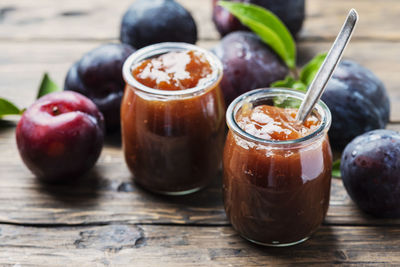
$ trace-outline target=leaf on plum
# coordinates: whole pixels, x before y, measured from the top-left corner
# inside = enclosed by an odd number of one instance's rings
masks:
[[[287,76],[284,80],[280,80],[275,82],[271,84],[271,87],[280,88],[291,88],[300,91],[305,92],[307,91],[307,87],[300,81],[296,81],[292,76]]]
[[[23,110],[20,110],[16,105],[9,101],[3,98],[0,98],[0,120],[3,116],[8,115],[18,115],[22,114]]]
[[[286,64],[290,69],[294,69],[296,65],[296,48],[294,40],[288,29],[276,15],[266,9],[256,5],[243,3],[223,1],[219,1],[219,5],[225,8],[236,17],[238,18],[240,22],[248,27],[260,37],[262,41],[271,47]]]
[[[322,64],[326,57],[327,53],[321,53],[316,56],[303,67],[300,73],[300,81],[308,87],[314,78]]]
[[[55,82],[51,80],[47,72],[43,76],[39,89],[37,96],[37,99],[47,94],[54,92],[61,91],[61,89]]]

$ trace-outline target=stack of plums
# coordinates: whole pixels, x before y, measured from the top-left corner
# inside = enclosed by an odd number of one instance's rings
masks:
[[[105,44],[87,53],[71,67],[65,79],[64,92],[50,94],[40,99],[27,110],[20,121],[17,130],[18,147],[25,163],[37,176],[52,181],[65,179],[82,174],[94,165],[100,153],[103,141],[103,127],[107,135],[120,129],[120,106],[125,84],[122,75],[122,65],[126,58],[137,49],[159,42],[178,42],[197,43],[197,30],[195,22],[191,14],[174,0],[136,0],[123,15],[120,31],[120,43]],[[352,140],[356,138],[344,151],[342,163],[342,173],[345,186],[356,201],[371,188],[375,186],[396,186],[397,194],[394,199],[388,199],[387,205],[393,205],[392,210],[384,215],[400,215],[400,166],[399,137],[398,133],[382,130],[361,135],[372,130],[384,128],[388,122],[390,109],[388,97],[384,85],[372,72],[353,61],[343,60],[336,70],[322,98],[331,110],[333,121],[329,134],[332,146],[335,150],[341,150]],[[224,74],[221,85],[227,105],[239,95],[250,90],[269,86],[272,82],[286,78],[288,68],[276,53],[245,27],[227,11],[216,5],[217,1],[213,0],[213,11],[212,18],[223,39],[212,50],[221,60],[224,67]],[[237,2],[253,3],[271,10],[283,21],[294,36],[298,35],[304,19],[305,0],[233,0]],[[361,207],[368,211],[374,206],[373,213],[377,214],[382,207],[373,205],[381,195],[377,194],[369,198]]]

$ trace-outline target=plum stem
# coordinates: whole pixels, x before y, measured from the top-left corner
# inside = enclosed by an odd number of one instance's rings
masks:
[[[52,111],[53,115],[56,116],[60,114],[60,111],[58,107],[57,106],[53,106]]]

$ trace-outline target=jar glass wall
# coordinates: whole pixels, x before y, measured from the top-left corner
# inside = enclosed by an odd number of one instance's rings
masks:
[[[332,156],[327,133],[331,123],[330,111],[324,103],[320,101],[316,106],[314,113],[321,123],[316,130],[310,134],[295,140],[274,141],[262,139],[252,135],[241,129],[236,120],[244,105],[248,108],[249,104],[253,108],[259,105],[284,106],[298,106],[304,97],[303,93],[286,89],[259,89],[244,94],[233,101],[229,107],[226,115],[229,131],[224,150],[224,178],[223,182],[224,204],[227,215],[233,226],[243,237],[258,244],[274,246],[283,246],[292,245],[305,240],[317,229],[324,219],[329,204],[332,162]]]
[[[225,126],[225,106],[219,84],[222,77],[222,64],[212,53],[193,45],[181,43],[161,43],[138,50],[128,58],[124,64],[123,71],[126,86],[121,108],[121,119],[123,148],[127,165],[134,176],[135,181],[147,189],[156,192],[164,194],[177,195],[192,193],[207,185],[211,179],[216,178],[221,164]],[[150,88],[138,82],[132,74],[132,67],[144,60],[172,52],[188,51],[193,50],[203,54],[212,67],[212,73],[194,88],[173,91]]]

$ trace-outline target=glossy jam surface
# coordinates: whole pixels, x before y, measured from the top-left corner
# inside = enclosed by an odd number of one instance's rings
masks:
[[[236,119],[237,122],[242,129],[248,133],[262,139],[277,141],[281,141],[298,139],[310,134],[318,128],[319,124],[318,118],[311,114],[303,125],[296,122],[295,118],[297,113],[297,109],[291,108],[283,108],[266,105],[260,105],[253,108],[244,106]]]
[[[192,50],[187,51],[167,53],[157,57],[145,60],[135,66],[134,67],[132,73],[135,79],[145,86],[155,89],[168,90],[183,90],[196,87],[197,86],[211,75],[213,70],[210,64],[202,53]]]
[[[265,245],[289,245],[308,238],[321,224],[326,214],[329,203],[332,161],[332,156],[327,134],[323,135],[302,143],[279,145],[281,144],[266,144],[245,140],[230,129],[225,145],[223,162],[224,166],[223,190],[224,194],[224,204],[227,215],[233,226],[241,235],[250,240]],[[241,128],[251,134],[264,139],[273,140],[287,140],[300,138],[313,132],[320,123],[317,117],[311,117],[303,127],[292,123],[296,110],[261,105],[250,109],[242,108],[243,113],[236,114],[237,122]]]
[[[216,178],[221,164],[223,147],[225,135],[225,105],[218,81],[215,84],[192,96],[182,98],[178,97],[161,99],[151,94],[127,85],[122,102],[121,112],[122,134],[124,153],[127,164],[134,176],[135,181],[147,189],[156,192],[164,194],[184,194],[201,188],[208,184],[211,180]],[[179,85],[172,84],[166,85],[165,81],[155,81],[144,66],[155,59],[150,61],[144,61],[142,71],[136,72],[137,76],[147,77],[146,85],[151,87],[160,89],[160,85],[168,90],[178,90],[193,87],[200,79],[195,69],[189,72],[190,76],[186,80],[172,78],[167,80],[174,83],[179,80]],[[163,61],[168,63],[167,59],[178,54],[178,58],[170,60],[177,63],[181,54],[174,53],[162,54]],[[171,67],[167,70],[159,70],[163,73],[155,76],[163,77],[171,75]],[[186,65],[186,69],[195,68],[198,63],[192,62]],[[208,69],[199,68],[200,73],[208,73]],[[200,66],[209,65],[209,63],[199,62]]]

